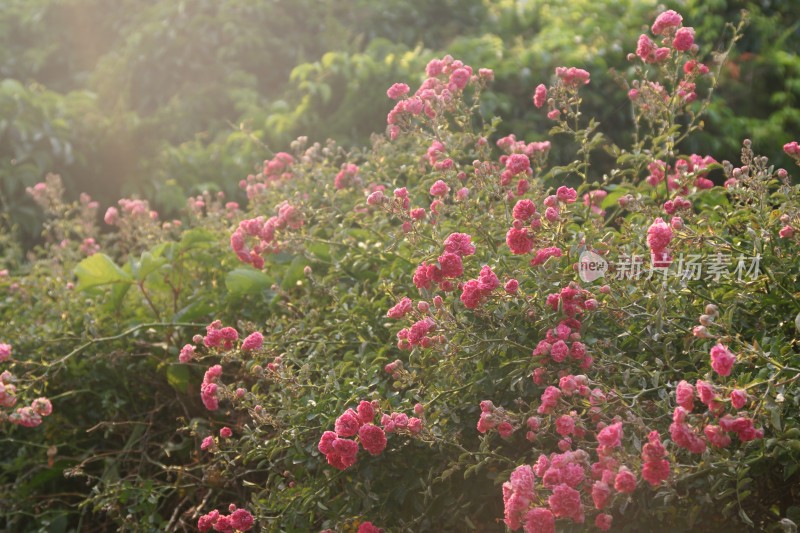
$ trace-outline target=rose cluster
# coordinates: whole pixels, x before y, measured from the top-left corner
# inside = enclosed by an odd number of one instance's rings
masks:
[[[251,513],[244,509],[238,509],[233,503],[229,507],[230,515],[225,515],[216,510],[214,510],[202,516],[198,519],[198,529],[200,532],[215,531],[223,533],[232,533],[235,531],[248,531],[254,526],[254,519]]]
[[[368,401],[361,401],[356,410],[349,409],[336,419],[334,431],[325,431],[320,440],[318,446],[319,451],[325,455],[328,463],[338,469],[343,470],[356,463],[359,449],[359,444],[372,455],[380,455],[388,444],[385,431],[374,424],[376,405]],[[353,440],[349,437],[358,437],[358,440]]]
[[[259,269],[264,267],[264,254],[272,254],[277,253],[281,250],[282,244],[277,238],[279,232],[287,230],[296,230],[304,225],[304,215],[298,208],[285,201],[276,207],[277,213],[266,220],[263,216],[241,221],[238,227],[231,235],[230,241],[231,247],[241,261],[250,264]],[[247,245],[247,237],[256,241],[252,248]]]

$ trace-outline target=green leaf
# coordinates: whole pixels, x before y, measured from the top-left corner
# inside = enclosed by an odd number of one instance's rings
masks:
[[[78,290],[85,290],[89,288],[104,285],[124,282],[129,284],[132,280],[131,275],[122,270],[111,258],[101,253],[97,253],[83,260],[75,267],[74,272],[78,279]]]
[[[190,375],[190,370],[188,366],[181,364],[172,364],[168,366],[166,374],[168,383],[179,392],[183,393],[187,392]]]
[[[299,280],[302,280],[305,276],[304,269],[309,263],[303,256],[296,256],[285,273],[281,282],[281,286],[284,290],[288,290],[295,286]]]
[[[213,309],[213,305],[205,299],[199,299],[190,303],[175,313],[172,319],[173,322],[192,322],[205,317],[210,314]]]
[[[238,298],[246,294],[258,293],[270,287],[273,283],[273,279],[263,272],[255,269],[242,267],[234,270],[228,273],[225,280],[225,284],[228,291],[231,296]]]
[[[143,252],[138,260],[131,260],[131,268],[134,278],[138,281],[143,281],[151,274],[156,271],[167,263],[167,259],[159,255],[162,250],[156,250],[152,251],[147,251]]]
[[[214,244],[217,240],[212,232],[202,228],[194,228],[183,233],[179,245],[179,249],[184,250],[209,247]]]
[[[626,194],[628,194],[629,190],[623,187],[620,187],[615,190],[607,195],[603,200],[600,207],[603,209],[607,209],[617,204],[619,199]]]

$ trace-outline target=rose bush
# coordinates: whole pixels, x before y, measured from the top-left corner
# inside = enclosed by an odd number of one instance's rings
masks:
[[[3,424],[2,490],[5,528],[242,531],[480,531],[780,529],[799,519],[800,435],[798,262],[799,191],[787,169],[776,169],[744,139],[741,162],[717,161],[709,154],[684,153],[714,92],[728,49],[711,58],[699,35],[675,11],[665,11],[630,47],[630,67],[619,80],[630,102],[632,146],[617,146],[615,134],[581,111],[584,97],[593,91],[593,73],[576,66],[562,67],[530,88],[531,104],[553,123],[550,131],[528,141],[496,133],[501,119],[482,116],[481,106],[495,75],[448,56],[430,61],[420,82],[402,80],[384,89],[394,102],[384,135],[375,135],[371,146],[350,151],[299,139],[240,182],[247,206],[208,193],[189,199],[184,220],[164,221],[143,200],[125,199],[105,211],[103,231],[94,224],[97,207],[88,197],[74,205],[64,204],[55,176],[29,192],[51,217],[44,231],[48,244],[26,260],[10,252],[9,272],[0,277],[5,342],[14,348],[0,363],[15,377],[13,394],[34,413],[54,413],[36,429]],[[788,143],[784,154],[800,161],[798,144]],[[731,46],[742,33],[732,25]]]

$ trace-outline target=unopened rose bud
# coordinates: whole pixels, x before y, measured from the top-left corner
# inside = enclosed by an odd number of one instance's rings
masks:
[[[312,274],[313,273],[312,268],[308,265],[306,265],[303,270],[304,274],[306,277],[310,277]]]
[[[705,314],[712,316],[718,316],[719,312],[719,311],[718,307],[714,304],[707,304],[705,308]]]
[[[704,314],[699,317],[699,322],[704,326],[709,326],[713,324],[713,319],[710,315]]]

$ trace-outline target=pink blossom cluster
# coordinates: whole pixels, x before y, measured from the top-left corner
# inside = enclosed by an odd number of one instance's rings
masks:
[[[318,446],[319,451],[325,455],[328,463],[338,469],[343,470],[356,463],[359,444],[372,455],[380,455],[388,444],[385,431],[373,423],[375,418],[377,402],[361,401],[356,410],[349,409],[336,419],[334,431],[325,431],[320,440]],[[358,436],[358,441],[349,438]]]
[[[100,251],[100,247],[94,238],[88,237],[83,240],[79,248],[80,252],[87,257],[92,255]]]
[[[15,377],[10,371],[6,370],[0,374],[0,407],[13,407],[17,401],[16,391],[17,392],[16,386],[12,383],[15,381]]]
[[[10,357],[12,352],[12,345],[4,343],[0,343],[0,363],[7,361]]]
[[[30,428],[39,426],[42,422],[42,418],[50,415],[53,409],[51,401],[47,398],[41,397],[33,400],[29,406],[21,407],[17,408],[15,412],[7,416],[7,420],[11,423]],[[17,400],[16,391],[16,387],[11,383],[14,379],[13,375],[8,371],[4,371],[0,376],[0,406],[5,407],[11,407],[15,405]],[[0,413],[0,422],[5,417],[5,413]]]
[[[501,156],[500,162],[504,165],[505,169],[501,174],[500,179],[500,184],[504,186],[509,185],[514,177],[521,176],[523,180],[529,178],[532,173],[530,157],[524,153],[511,153],[513,154]]]
[[[240,336],[234,327],[223,327],[221,321],[215,320],[206,327],[206,334],[202,339],[203,344],[209,348],[221,348],[225,350],[231,350]]]
[[[444,253],[438,257],[437,263],[430,264],[423,262],[417,269],[413,277],[413,282],[418,289],[430,289],[435,282],[441,290],[450,291],[456,287],[450,280],[461,277],[463,273],[463,257],[474,254],[476,248],[471,243],[471,236],[463,233],[453,233],[444,240]]]
[[[52,188],[48,188],[48,184],[45,182],[40,182],[31,187],[27,187],[26,192],[38,205],[45,209],[48,209],[50,203],[52,203],[55,198],[51,198],[54,196]],[[61,192],[56,192],[58,200],[59,198],[60,200]]]
[[[213,451],[216,450],[216,442],[213,436],[209,435],[204,438],[201,443],[200,449],[203,451],[209,450]]]
[[[493,80],[493,72],[488,69],[480,69],[477,75],[473,73],[473,68],[448,55],[441,59],[434,59],[429,62],[426,68],[427,77],[413,95],[409,95],[410,89],[405,83],[394,83],[387,92],[388,97],[397,101],[394,107],[387,115],[387,121],[390,138],[394,140],[401,133],[400,125],[409,122],[414,118],[425,118],[432,119],[453,108],[456,100],[462,92],[469,84],[481,83]]]
[[[509,481],[503,485],[503,492],[506,524],[513,532],[523,527],[526,532],[535,531],[555,532],[555,519],[564,518],[580,524],[585,522],[585,508],[580,490],[585,484],[588,465],[588,454],[582,450],[564,452],[563,454],[541,455],[534,466],[522,465],[513,472]],[[543,492],[537,494],[536,488],[537,478]],[[535,506],[542,501],[546,506]]]
[[[386,433],[407,433],[412,436],[417,435],[423,430],[423,420],[417,417],[408,417],[405,413],[393,412],[389,414],[384,413],[381,418],[381,424]],[[415,412],[421,415],[424,410],[421,404],[416,404]]]
[[[399,319],[405,316],[413,310],[413,304],[411,299],[407,297],[403,297],[399,302],[387,311],[387,317],[395,319]]]
[[[277,206],[278,214],[266,219],[262,216],[241,221],[238,227],[232,234],[230,239],[231,247],[241,261],[250,264],[259,269],[264,267],[263,253],[276,253],[280,251],[281,246],[276,237],[276,232],[284,229],[295,230],[303,226],[304,222],[304,216],[301,210],[285,201]],[[258,241],[250,248],[246,242],[248,237],[254,238]]]
[[[488,297],[495,289],[499,288],[501,284],[497,276],[489,266],[485,265],[481,270],[478,278],[469,280],[463,284],[462,291],[460,298],[465,307],[469,309],[474,309],[478,307],[482,301]]]
[[[533,142],[527,143],[521,140],[517,140],[516,136],[512,133],[505,137],[500,138],[496,143],[498,147],[508,154],[520,154],[525,155],[530,159],[536,161],[547,155],[551,147],[550,141]],[[507,159],[501,156],[500,162],[505,166]]]
[[[692,202],[689,200],[681,196],[677,196],[673,199],[665,201],[663,205],[664,211],[668,214],[672,215],[681,210],[690,210],[692,206]]]
[[[657,217],[648,229],[647,234],[647,242],[653,263],[653,267],[658,268],[666,268],[671,264],[672,260],[668,247],[672,239],[673,235],[671,226],[664,221],[661,217]]]
[[[800,144],[796,141],[791,141],[793,142],[787,143],[783,146],[783,150],[786,154],[795,159],[800,160]]]
[[[545,104],[547,100],[547,87],[543,84],[539,84],[535,89],[533,99],[534,106],[538,108],[542,108]]]
[[[398,341],[397,345],[400,350],[410,350],[418,346],[422,348],[430,348],[437,342],[445,340],[439,337],[435,337],[430,335],[436,328],[436,322],[432,317],[429,316],[417,321],[410,328],[402,328],[396,335]]]
[[[386,198],[382,191],[375,191],[368,197],[367,201],[368,205],[385,205],[388,211],[402,220],[402,229],[404,233],[408,233],[412,231],[414,222],[418,222],[429,218],[430,224],[435,224],[437,215],[443,203],[441,197],[436,195],[446,195],[450,190],[446,183],[440,180],[431,187],[431,193],[435,198],[430,205],[431,212],[430,217],[424,208],[420,207],[411,208],[409,194],[406,187],[396,188],[393,193],[393,199],[387,202]]]
[[[596,424],[597,460],[592,463],[588,452],[583,449],[571,450],[569,445],[560,446],[568,437],[559,442],[561,453],[541,454],[533,466],[523,465],[516,468],[503,486],[504,514],[506,524],[513,532],[522,528],[526,531],[555,531],[556,519],[567,519],[574,523],[583,524],[592,504],[596,511],[595,526],[604,531],[610,529],[613,517],[604,510],[610,506],[615,494],[629,495],[636,491],[638,483],[637,476],[632,469],[621,463],[623,436],[623,424],[617,417],[611,424],[600,421]],[[654,487],[669,477],[670,467],[666,452],[657,431],[652,431],[642,449],[642,477]],[[588,387],[577,382],[585,382],[585,376],[575,381],[578,376],[562,376],[562,388],[548,387],[546,394],[553,397],[542,402],[555,400],[563,394],[587,394]],[[576,425],[577,413],[573,411],[555,419],[553,426],[559,435],[571,435],[581,439],[586,432]],[[593,406],[595,398],[605,398],[604,394],[597,389],[588,393]],[[539,418],[531,417],[528,425],[537,429],[543,424]],[[598,407],[591,418],[598,419],[602,412]]]
[[[292,171],[292,167],[295,162],[294,157],[290,154],[285,152],[279,152],[271,159],[264,161],[262,172],[256,175],[248,175],[246,179],[241,180],[239,183],[240,188],[246,191],[247,196],[249,200],[253,200],[263,193],[270,184],[280,181],[289,179],[293,176]]]
[[[590,81],[590,74],[585,70],[574,67],[556,67],[555,72],[556,75],[564,86],[569,87],[576,88],[582,85],[587,85]]]
[[[489,400],[485,400],[480,403],[481,414],[478,420],[477,429],[480,433],[484,434],[493,429],[497,430],[501,437],[506,438],[511,436],[514,430],[512,420],[503,407],[495,407],[493,403]]]
[[[403,364],[401,360],[398,359],[386,364],[384,367],[384,371],[389,374],[395,379],[399,379],[402,375],[405,370]]]
[[[179,362],[184,364],[189,362],[193,360],[195,356],[195,351],[196,349],[194,345],[190,344],[185,344],[182,348],[179,353]]]
[[[689,181],[694,180],[691,184],[698,189],[708,189],[713,187],[713,182],[707,178],[709,166],[718,163],[713,157],[692,154],[687,158],[681,158],[675,164],[674,168],[668,175],[665,161],[657,160],[648,165],[649,174],[645,181],[652,186],[656,186],[666,179],[668,190],[679,190],[683,194],[689,194]]]
[[[213,530],[224,533],[232,533],[235,531],[248,531],[254,526],[254,519],[251,513],[244,509],[237,509],[235,505],[231,504],[228,511],[232,514],[226,515],[222,514],[218,511],[214,510],[200,517],[198,521],[198,531],[205,532]]]
[[[541,227],[541,218],[533,201],[529,199],[521,199],[515,205],[512,211],[514,221],[506,236],[506,242],[512,252],[516,255],[522,255],[531,251],[534,246],[534,242],[533,232]],[[525,225],[530,219],[530,228],[526,228]]]
[[[427,149],[425,157],[431,166],[435,166],[443,156],[446,156],[446,146],[439,140],[435,138]]]
[[[562,250],[557,247],[548,247],[537,250],[533,258],[530,263],[531,266],[538,266],[544,264],[546,260],[552,257],[562,257]]]
[[[559,322],[557,326],[548,330],[544,339],[540,341],[532,352],[532,356],[538,359],[543,366],[549,361],[557,363],[563,363],[569,359],[578,364],[581,368],[586,369],[590,367],[593,361],[591,356],[587,352],[585,344],[580,341],[581,337],[580,332],[581,322],[574,317],[567,317]],[[534,373],[534,379],[541,384],[543,380],[542,370],[538,375]]]
[[[721,344],[716,344],[710,351],[711,367],[721,376],[729,376],[735,362],[735,355],[725,346]]]
[[[133,223],[139,222],[143,220],[158,220],[158,213],[150,209],[148,200],[122,198],[118,202],[119,210],[113,206],[108,208],[104,216],[105,223],[109,225],[118,225],[123,218],[130,218]]]
[[[238,202],[232,201],[225,202],[226,197],[224,191],[219,191],[213,194],[208,191],[204,191],[203,193],[187,199],[187,206],[191,214],[196,217],[200,218],[214,214],[229,220],[233,220],[240,212],[240,206]],[[180,221],[173,221],[169,223],[163,225],[167,227],[171,225],[180,225]]]
[[[601,207],[603,201],[609,193],[601,189],[597,190],[593,190],[583,195],[583,204],[588,207],[589,207],[592,213],[598,216],[604,216],[605,212]]]
[[[370,521],[365,521],[360,524],[357,533],[384,533],[383,529],[376,526]]]
[[[586,311],[591,311],[597,308],[597,301],[592,296],[590,292],[583,289],[575,282],[571,282],[568,286],[562,288],[559,293],[554,293],[547,296],[546,301],[547,305],[556,312],[561,308],[562,313],[572,318],[582,314]]]
[[[633,81],[633,88],[628,91],[628,97],[646,116],[653,117],[661,111],[669,101],[669,95],[665,87],[658,82],[643,80],[641,82],[637,81]]]
[[[653,64],[662,63],[670,57],[673,49],[678,52],[698,51],[694,43],[695,30],[691,27],[682,27],[683,20],[681,15],[669,9],[659,15],[652,26],[651,30],[654,35],[662,38],[660,48],[649,36],[642,34],[639,38],[636,51],[636,56],[646,63]]]
[[[654,488],[669,477],[670,469],[670,465],[667,459],[667,452],[661,441],[659,433],[653,429],[648,435],[648,442],[642,446],[642,477]]]
[[[384,192],[386,189],[385,185],[371,184],[367,189],[367,205],[372,206],[380,206],[386,201],[386,197]]]
[[[262,334],[259,332],[253,332],[244,339],[241,346],[241,349],[246,352],[258,350],[263,346],[264,339]]]
[[[680,447],[699,454],[706,450],[707,442],[689,423],[690,416],[704,425],[702,433],[706,438],[708,443],[717,448],[725,448],[731,444],[730,432],[736,433],[742,443],[763,437],[763,430],[755,428],[753,420],[749,416],[725,414],[725,405],[713,384],[702,380],[697,380],[694,386],[683,380],[676,385],[676,401],[678,405],[673,412],[673,422],[670,427],[671,439]],[[737,411],[745,407],[748,400],[747,392],[742,389],[734,389],[729,393],[730,405]],[[696,416],[692,415],[695,408],[695,397],[699,398],[701,403],[707,407],[706,413]],[[729,351],[723,345],[716,345],[720,352]]]
[[[533,232],[541,228],[541,217],[536,211],[535,205],[529,200],[525,199],[517,202],[513,210],[514,220],[513,224],[506,234],[506,243],[514,255],[523,255],[529,253],[534,247],[535,243]],[[572,187],[560,186],[554,195],[550,195],[545,198],[543,203],[546,208],[544,215],[545,220],[552,223],[558,222],[560,216],[560,204],[570,204],[575,202],[577,198],[577,192]],[[544,251],[545,256],[538,258],[543,262],[549,255]],[[531,220],[529,228],[524,226],[529,219]],[[531,265],[541,264],[537,262]],[[554,250],[549,251],[555,254]]]
[[[547,117],[552,120],[558,120],[562,112],[565,112],[573,106],[575,95],[580,87],[590,82],[590,73],[586,70],[574,67],[556,67],[555,72],[557,79],[557,83],[549,88],[543,84],[539,84],[534,91],[533,102],[534,106],[540,108],[547,104],[548,108]]]
[[[350,187],[356,186],[360,184],[361,180],[359,176],[359,168],[357,165],[350,163],[345,163],[335,177],[334,184],[334,188],[337,190],[341,190]]]
[[[219,409],[219,389],[217,383],[222,374],[222,367],[219,365],[214,365],[205,372],[201,387],[201,399],[206,409],[213,411]]]

